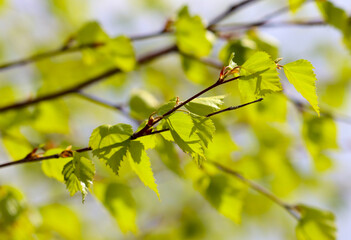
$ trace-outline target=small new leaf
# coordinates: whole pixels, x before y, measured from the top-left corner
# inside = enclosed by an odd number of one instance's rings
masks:
[[[66,186],[69,191],[72,197],[76,192],[80,191],[82,194],[82,202],[84,202],[86,196],[89,188],[92,183],[95,172],[95,167],[92,161],[84,157],[77,153],[76,153],[73,159],[64,166],[62,172]]]
[[[302,59],[294,62],[289,63],[283,66],[284,71],[286,76],[291,84],[293,84],[296,90],[301,93],[301,94],[311,105],[317,113],[319,117],[320,114],[320,110],[318,105],[318,101],[316,91],[316,87],[315,83],[317,80],[315,75],[313,71],[313,67],[311,63],[306,60]]]

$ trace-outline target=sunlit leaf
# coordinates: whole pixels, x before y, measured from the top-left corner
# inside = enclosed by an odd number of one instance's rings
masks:
[[[157,188],[157,184],[155,183],[155,179],[152,172],[150,160],[145,151],[143,144],[138,141],[131,141],[129,144],[128,153],[127,151],[127,156],[130,165],[133,170],[138,176],[143,183],[157,194],[158,198],[160,198],[160,196]]]
[[[207,36],[206,30],[199,16],[190,16],[189,12],[186,6],[179,11],[177,21],[176,19],[175,25],[176,31],[175,36],[176,34],[177,45],[182,52],[193,55],[199,57],[208,55],[211,49],[212,45]]]
[[[223,105],[223,100],[225,96],[215,96],[211,97],[208,97],[196,98],[184,106],[191,112],[201,116],[205,116],[213,112],[220,110],[220,106]]]
[[[305,0],[289,0],[289,5],[292,12],[294,13],[307,1]]]
[[[101,27],[98,22],[94,21],[86,23],[82,26],[76,34],[75,38],[80,45],[82,45],[94,43],[103,43],[108,40],[109,40],[109,37],[104,31]]]
[[[291,84],[293,84],[297,91],[300,92],[303,97],[310,103],[313,108],[319,116],[320,113],[316,91],[316,83],[317,79],[313,71],[313,67],[311,63],[306,60],[302,59],[284,65],[284,71],[286,76]]]
[[[242,66],[240,72],[241,77],[238,82],[238,87],[241,95],[244,100],[251,100],[263,96],[268,93],[281,91],[282,88],[276,67],[276,65],[269,55],[264,52],[255,52]]]
[[[180,166],[180,160],[178,155],[175,149],[174,144],[166,140],[162,137],[161,136],[157,138],[156,150],[160,156],[161,161],[166,165],[166,167],[178,175],[182,175],[183,174]]]
[[[114,217],[123,233],[131,232],[135,233],[137,232],[136,217],[136,204],[128,186],[118,183],[105,183],[96,182],[94,185],[94,194],[101,202],[113,217]]]
[[[335,218],[333,213],[304,205],[301,204],[296,206],[301,215],[301,218],[296,228],[296,234],[298,240],[336,240],[336,229]]]
[[[11,224],[17,220],[22,212],[23,212],[25,207],[24,204],[24,197],[22,193],[18,190],[10,186],[3,185],[5,186],[0,186],[0,229],[4,226]]]
[[[92,161],[82,156],[78,153],[76,153],[73,159],[65,165],[62,172],[66,186],[69,191],[72,197],[76,192],[80,191],[82,194],[82,201],[84,202],[85,198],[88,193],[89,188],[92,184],[95,173],[95,167]]]
[[[194,83],[201,84],[205,82],[209,79],[209,72],[207,66],[203,63],[199,61],[186,56],[181,56],[181,60],[183,69],[187,78],[194,82]]]

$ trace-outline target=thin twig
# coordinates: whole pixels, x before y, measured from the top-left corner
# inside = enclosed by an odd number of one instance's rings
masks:
[[[259,99],[240,105],[236,106],[233,106],[220,110],[207,115],[206,117],[211,117],[211,116],[219,114],[224,112],[238,109],[251,104],[259,102],[263,100],[263,98],[259,98]]]
[[[254,182],[250,180],[245,178],[244,176],[239,173],[224,166],[216,162],[208,161],[218,169],[231,175],[235,177],[248,186],[252,189],[256,191],[265,196],[283,208],[288,211],[289,214],[293,216],[296,220],[300,220],[300,216],[298,212],[293,205],[286,203],[276,196],[271,192],[267,189]]]

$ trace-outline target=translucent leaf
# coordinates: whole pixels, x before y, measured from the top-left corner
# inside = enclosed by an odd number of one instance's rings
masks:
[[[305,0],[289,0],[289,2],[290,10],[294,13],[307,1]]]
[[[85,198],[88,193],[88,190],[93,181],[93,179],[95,172],[95,167],[92,161],[82,156],[81,157],[79,153],[75,153],[75,155],[73,159],[65,165],[62,172],[66,186],[69,191],[72,197],[76,192],[80,191],[82,194],[82,201],[84,202]]]
[[[113,171],[115,173],[118,175],[119,169],[124,156],[126,155],[130,137],[133,133],[133,129],[130,125],[121,123],[112,126],[110,125],[104,125],[100,126],[93,131],[90,138],[89,144],[93,150],[93,155],[104,161]]]
[[[166,103],[161,106],[157,111],[158,116],[159,115],[162,115],[169,111],[170,110],[175,107],[176,103],[176,98],[174,98],[172,99]]]
[[[42,170],[46,176],[57,179],[58,181],[63,182],[64,182],[64,178],[62,174],[63,169],[66,164],[71,160],[73,159],[69,158],[61,158],[59,159],[55,159],[44,161],[41,163]],[[61,153],[64,149],[61,149],[57,148],[55,149],[51,149],[45,152],[44,156],[48,156],[50,155],[57,154]]]
[[[209,72],[207,66],[203,63],[199,61],[186,56],[181,56],[182,67],[187,78],[194,82],[194,83],[201,84],[207,81],[209,77]]]
[[[42,224],[40,227],[40,233],[44,232],[50,234],[53,239],[57,237],[57,233],[61,237],[65,239],[71,240],[82,239],[81,229],[81,225],[79,219],[75,213],[71,209],[66,206],[58,204],[53,204],[49,205],[46,205],[40,208],[40,212],[42,219]]]
[[[297,91],[301,93],[301,94],[311,105],[318,115],[320,115],[320,113],[316,91],[316,87],[315,83],[317,80],[315,75],[313,71],[313,66],[309,61],[301,59],[284,65],[284,71],[286,76],[291,84],[293,84]]]
[[[123,233],[131,232],[135,233],[137,232],[136,217],[136,204],[128,186],[118,183],[103,183],[96,182],[94,185],[94,194],[101,202],[113,217],[114,217]]]
[[[177,144],[184,152],[189,153],[198,164],[201,164],[205,158],[203,154],[203,147],[201,139],[197,133],[195,125],[190,115],[186,113],[180,112],[176,112],[167,118],[168,127],[171,133],[174,140]]]
[[[166,140],[162,137],[158,137],[157,139],[156,150],[160,156],[161,161],[165,164],[166,167],[178,175],[182,175],[183,174],[180,166],[180,160],[178,155],[175,149],[174,144]]]
[[[216,129],[215,128],[214,124],[210,118],[198,116],[199,115],[191,115],[194,125],[192,131],[196,132],[196,133],[199,137],[201,141],[203,148],[207,148],[209,143],[211,142]]]
[[[143,183],[157,194],[157,195],[160,200],[160,196],[157,188],[157,184],[155,183],[155,179],[152,172],[150,160],[145,151],[143,144],[138,141],[131,141],[128,149],[127,156],[130,165],[133,170],[138,176]]]
[[[193,113],[201,116],[205,116],[213,112],[220,110],[220,106],[223,104],[223,100],[225,96],[221,96],[205,97],[201,98],[197,98],[186,104],[185,106],[189,111]]]
[[[232,69],[238,66],[234,61],[235,54],[233,51],[230,56],[228,66]]]
[[[175,23],[176,32],[175,33],[176,37],[177,45],[182,52],[199,57],[208,55],[210,53],[212,45],[208,39],[206,30],[199,16],[190,16],[189,12],[186,6],[179,11],[177,19]]]
[[[156,98],[148,92],[143,90],[136,90],[131,93],[131,96],[129,101],[130,111],[131,116],[137,119],[142,120],[143,120],[149,117],[157,108],[159,104]]]
[[[276,67],[276,65],[267,53],[263,52],[255,52],[242,66],[240,72],[241,77],[238,82],[238,87],[241,95],[244,100],[251,100],[258,97],[263,96],[268,93],[281,91],[282,88]]]
[[[304,205],[295,206],[301,214],[301,218],[296,228],[296,234],[298,240],[336,240],[336,229],[335,218],[333,213]]]
[[[80,45],[82,45],[94,43],[103,43],[108,40],[109,40],[109,37],[104,31],[101,27],[98,22],[94,21],[87,23],[80,28],[75,37],[75,38]]]
[[[90,147],[94,150],[99,149],[113,145],[113,144],[122,142],[128,140],[133,133],[133,130],[131,126],[127,124],[120,123],[112,126],[110,125],[102,125],[95,129],[93,131],[90,137],[89,142]]]

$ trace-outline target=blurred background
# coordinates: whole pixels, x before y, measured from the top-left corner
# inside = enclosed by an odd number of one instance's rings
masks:
[[[240,172],[270,189],[278,196],[290,203],[303,203],[330,210],[337,216],[338,239],[351,239],[351,184],[348,178],[351,170],[351,128],[350,93],[351,64],[350,51],[343,45],[339,31],[327,25],[307,26],[284,26],[258,27],[248,34],[245,30],[235,32],[232,50],[236,42],[257,34],[265,44],[263,49],[284,58],[282,64],[301,59],[307,59],[313,64],[318,81],[317,88],[322,115],[319,120],[309,107],[301,111],[296,104],[297,100],[307,104],[287,81],[283,82],[284,92],[289,98],[279,94],[272,95],[257,105],[219,116],[215,121],[219,134],[228,134],[220,128],[229,129],[233,152],[226,153]],[[244,201],[241,223],[237,224],[217,212],[197,190],[188,174],[195,165],[188,156],[176,149],[183,174],[177,174],[169,170],[161,161],[162,154],[148,151],[161,197],[161,201],[135,177],[127,178],[136,206],[138,232],[123,234],[114,219],[104,207],[91,193],[83,205],[78,194],[70,198],[64,184],[45,176],[40,163],[26,164],[0,169],[0,186],[10,185],[23,193],[23,203],[30,211],[29,224],[14,231],[26,231],[42,224],[43,219],[53,218],[73,229],[66,229],[68,236],[63,233],[41,236],[45,239],[93,239],[256,239],[295,239],[294,229],[296,222],[285,211],[252,191]],[[198,15],[207,23],[237,1],[220,0],[214,1],[113,0],[0,0],[0,64],[58,48],[87,22],[97,21],[109,36],[140,36],[161,30],[169,18],[174,18],[181,7],[187,5],[191,14]],[[137,130],[137,124],[119,112],[101,106],[85,99],[77,94],[71,94],[48,105],[32,106],[21,111],[0,113],[1,138],[0,147],[0,163],[22,158],[35,147],[44,144],[64,148],[70,145],[81,147],[87,146],[89,137],[93,129],[102,124],[129,123]],[[139,94],[146,94],[156,106],[176,96],[185,99],[216,80],[219,70],[206,66],[199,66],[200,73],[193,78],[182,69],[182,60],[176,52],[161,57],[130,72],[116,75],[86,88],[84,92],[114,104],[128,104],[130,97]],[[87,64],[80,53],[72,53],[40,61],[21,67],[0,72],[0,99],[1,107],[18,100],[28,99],[64,88],[97,74],[108,67],[98,62]],[[221,24],[244,23],[258,21],[276,10],[287,5],[288,1],[263,0],[247,6],[224,20]],[[174,42],[174,36],[170,33],[157,37],[133,42],[137,57]],[[314,20],[322,18],[313,3],[306,3],[295,15],[288,11],[270,20],[276,22],[295,20]],[[214,90],[213,94],[228,94],[225,102],[228,106],[242,104],[235,84]],[[209,58],[219,62],[224,59],[223,50],[227,43],[221,39],[217,39]],[[110,171],[95,159],[98,176],[113,178]],[[351,6],[347,0],[336,0],[332,3],[351,13]],[[214,150],[222,146],[220,135],[209,153],[214,158],[223,156]],[[250,47],[245,42],[240,45],[246,52]],[[237,55],[238,62],[245,56]],[[310,138],[310,132],[316,135]]]

